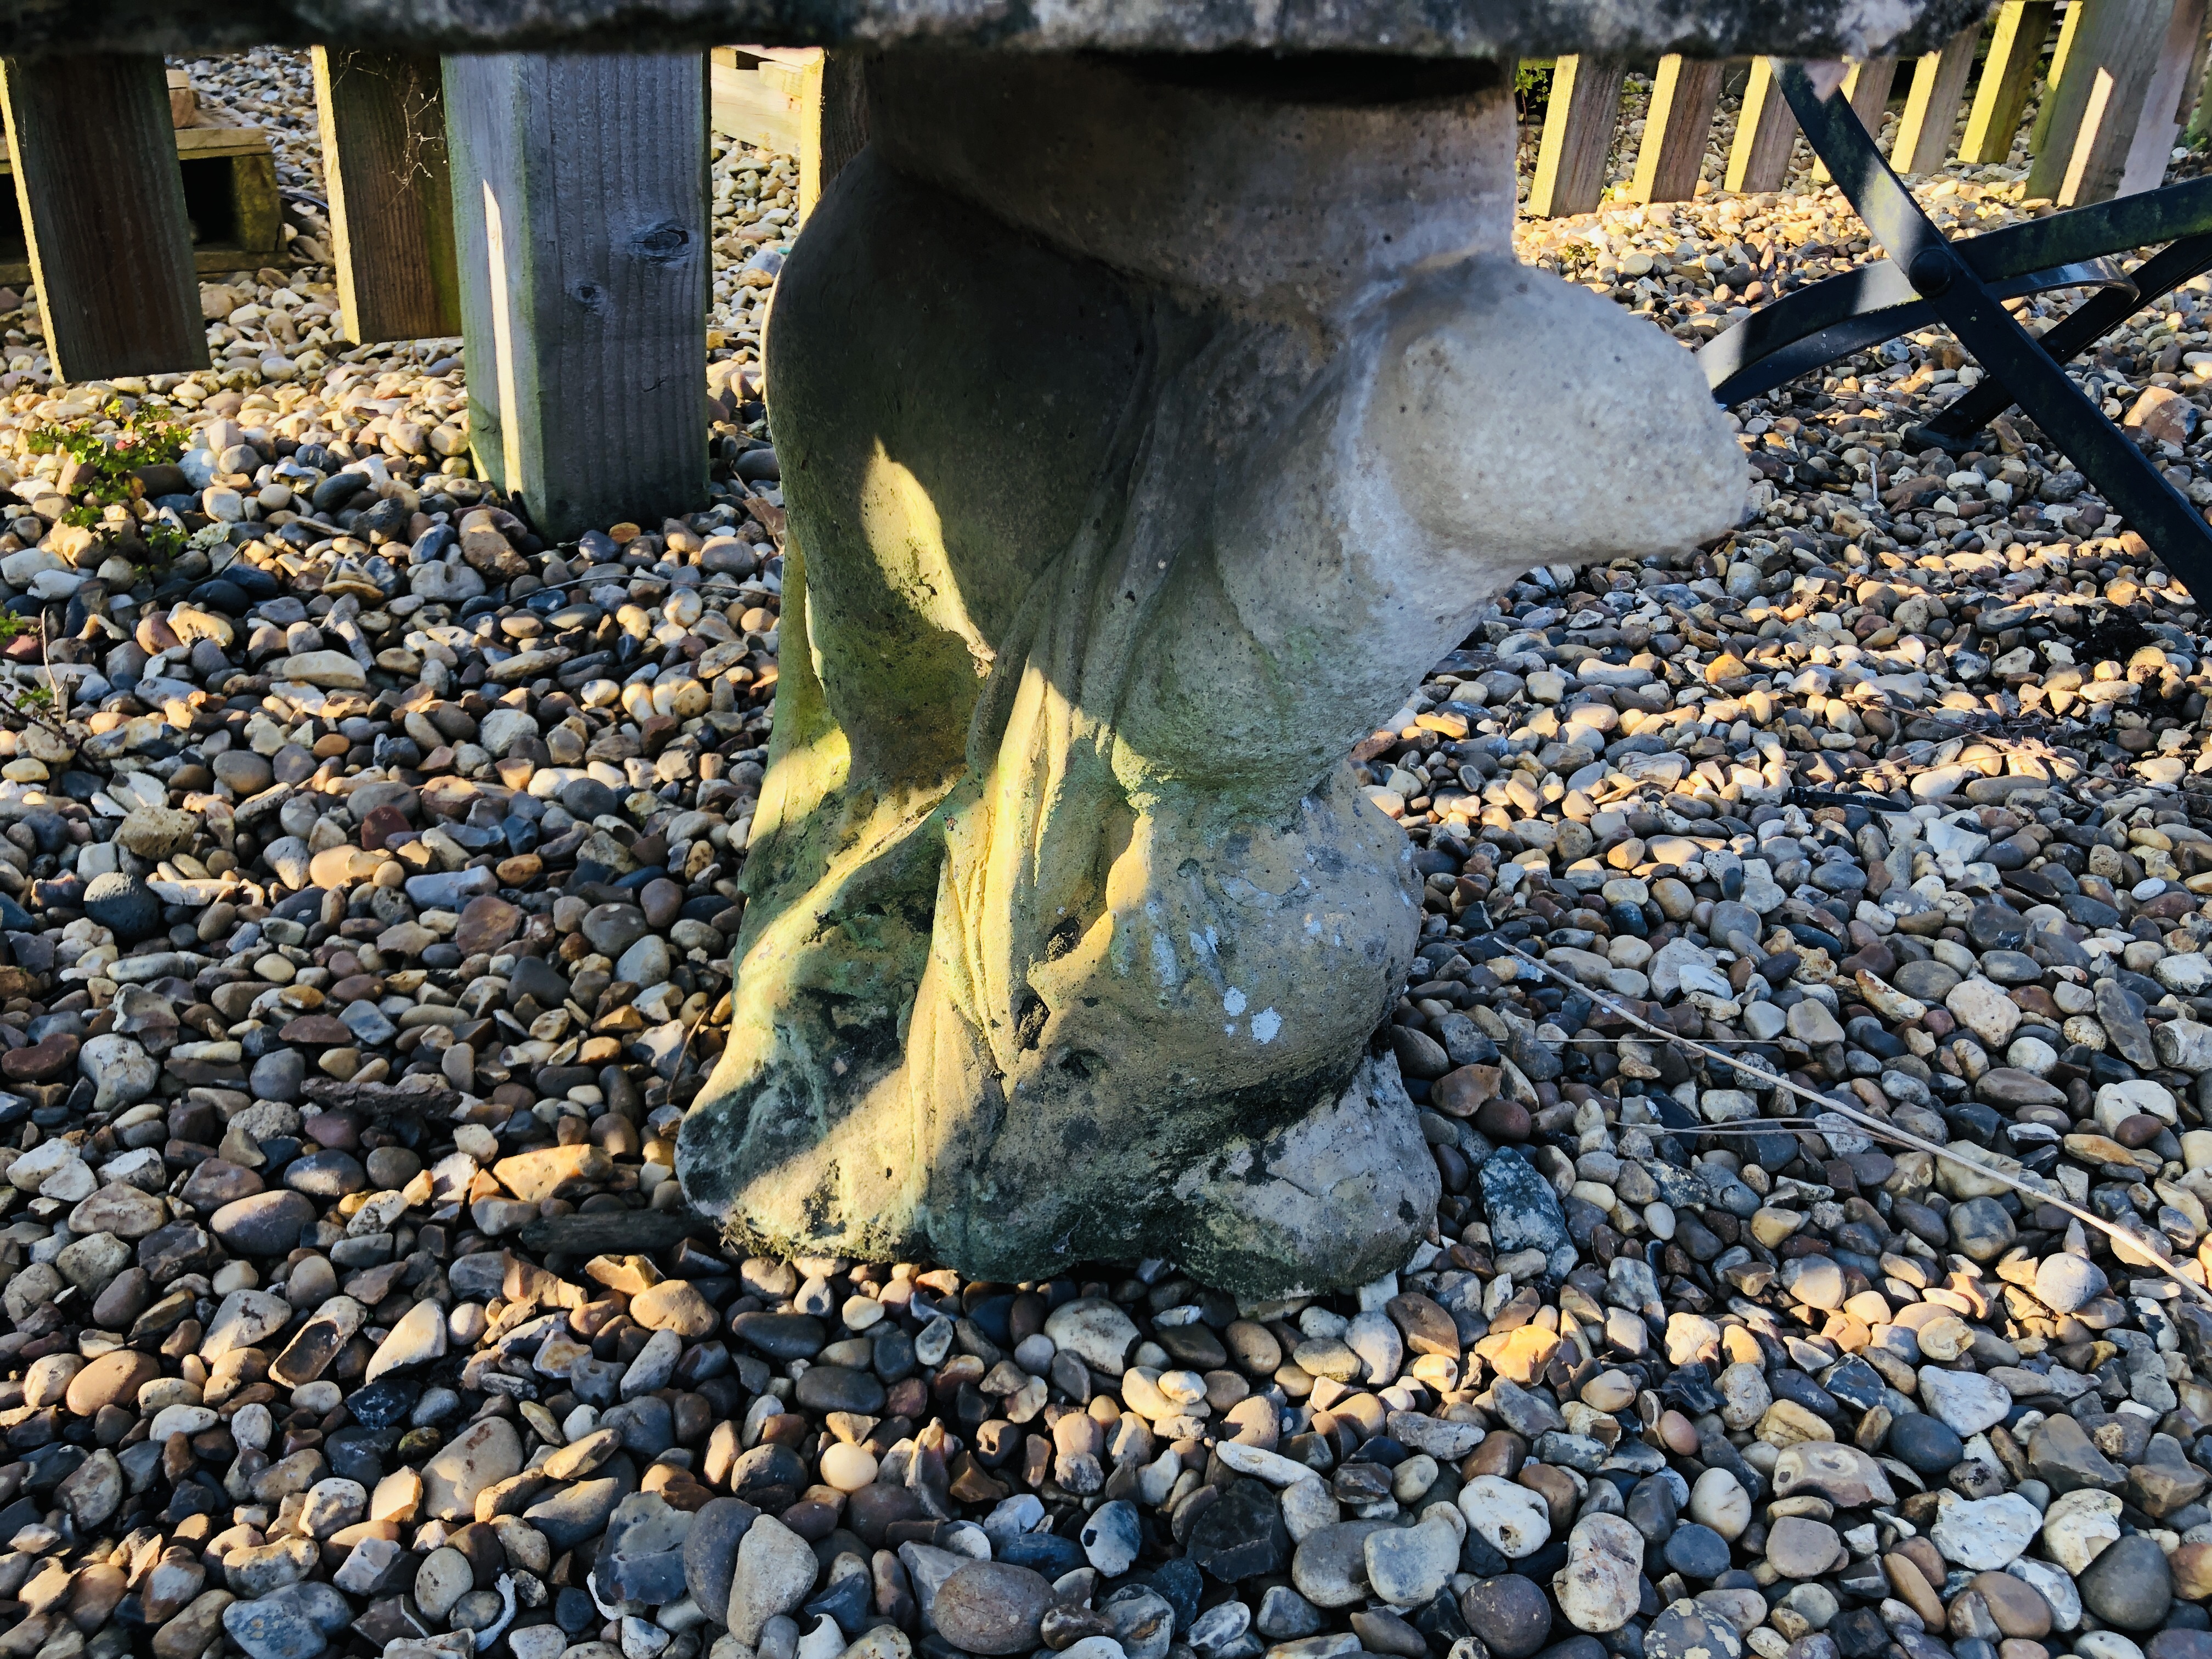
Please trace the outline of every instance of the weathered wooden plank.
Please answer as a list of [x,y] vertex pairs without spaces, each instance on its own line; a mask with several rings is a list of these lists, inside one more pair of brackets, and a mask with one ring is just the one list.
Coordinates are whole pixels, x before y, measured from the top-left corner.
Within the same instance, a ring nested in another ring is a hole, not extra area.
[[2047,146],[2057,104],[2053,94],[2063,79],[2064,70],[2087,12],[2081,0],[2070,0],[2058,22],[2058,31],[2050,61],[2044,72],[2045,90],[2031,131],[2027,152],[2032,156],[2041,154]]
[[1557,58],[1527,211],[1537,217],[1566,216],[1593,211],[1603,198],[1610,147],[1620,124],[1620,95],[1627,69],[1625,60],[1568,54]]
[[1973,64],[1980,26],[1972,24],[1953,37],[1941,50],[1923,55],[1915,64],[1913,76],[1890,156],[1893,167],[1902,174],[1924,174],[1941,169],[1948,153],[1953,131]]
[[482,472],[520,499],[543,535],[562,538],[627,518],[647,525],[697,507],[706,497],[705,320],[709,286],[707,60],[703,53],[572,54],[504,53],[447,57],[444,73],[463,320],[469,363],[472,448]]
[[2163,182],[2177,137],[2191,113],[2205,40],[2206,0],[2174,0],[2166,40],[2151,78],[2116,192],[2125,196],[2156,188]]
[[[241,268],[252,269],[278,263],[285,257],[282,232],[282,201],[277,190],[273,155],[267,133],[258,127],[207,127],[179,128],[173,133],[183,181],[194,270],[200,278],[220,277]],[[27,250],[12,247],[0,256],[0,285],[16,287],[35,281]],[[14,191],[12,165],[0,149],[0,191]]]
[[2208,58],[2212,58],[2212,35],[2200,29],[2184,78],[2184,88],[2179,113],[2182,122],[2185,142],[2195,143],[2202,135]]
[[817,52],[798,69],[799,100],[801,112],[800,142],[797,154],[799,165],[799,183],[797,204],[798,222],[802,226],[819,198],[823,187],[821,133],[823,83],[823,53]]
[[2054,0],[2007,0],[1996,11],[1989,47],[1957,157],[1964,164],[2002,163],[2007,159],[2033,82],[2041,50],[2049,34],[2055,9]]
[[317,46],[313,53],[315,90],[343,324],[347,337],[359,343],[454,335],[462,330],[455,264],[453,196],[445,126],[441,70],[435,57]]
[[806,106],[804,77],[775,59],[756,55],[763,49],[723,47],[714,51],[709,68],[712,130],[777,154],[799,155],[813,121]]
[[[2104,201],[2118,193],[2131,149],[2166,46],[2178,0],[2075,0],[2080,22],[2073,24],[2064,65],[2045,103],[2049,115],[2045,140],[2034,156],[2026,185],[2028,197],[2048,197],[2065,207]],[[2170,115],[2179,96],[2169,98],[2160,119]]]
[[197,109],[197,93],[191,83],[188,70],[169,69],[166,73],[173,125],[180,129],[188,126],[194,118]]
[[801,224],[838,172],[866,143],[864,90],[861,57],[854,52],[735,46],[714,49],[710,64],[711,121],[714,131],[766,149],[794,156],[800,165],[796,221]]
[[[1893,56],[1850,62],[1840,87],[1842,94],[1879,149],[1882,120],[1898,64]],[[1812,171],[1815,182],[1829,183],[1832,176],[1825,164],[1816,160]]]
[[[270,251],[257,256],[265,260],[281,254],[283,248],[282,199],[278,192],[273,154],[264,149],[230,156],[227,169],[234,234],[240,251]],[[196,249],[196,261],[204,250]]]
[[1687,200],[1693,197],[1718,100],[1724,65],[1721,60],[1692,60],[1671,54],[1662,58],[1653,88],[1631,192],[1632,200],[1643,203]]
[[270,142],[266,131],[257,126],[197,126],[176,130],[172,136],[180,161],[219,157],[272,154]]
[[1898,68],[1898,59],[1893,55],[1852,62],[1843,82],[1843,94],[1870,137],[1879,141],[1883,118]]
[[2200,41],[2191,74],[2193,95],[2189,99],[2190,111],[2185,128],[2185,138],[2192,144],[2199,143],[2212,131],[2212,40]]
[[809,143],[799,152],[801,168],[799,210],[802,222],[842,170],[866,144],[865,82],[861,54],[850,51],[825,52],[812,70],[811,85],[813,119]]
[[1750,61],[1749,74],[1724,179],[1724,187],[1731,192],[1756,193],[1778,191],[1784,182],[1800,128],[1782,94],[1771,59],[1762,56]]
[[6,115],[9,159],[55,377],[67,381],[204,368],[210,363],[166,76],[161,58],[149,54],[91,54],[40,60],[0,59],[0,105]]

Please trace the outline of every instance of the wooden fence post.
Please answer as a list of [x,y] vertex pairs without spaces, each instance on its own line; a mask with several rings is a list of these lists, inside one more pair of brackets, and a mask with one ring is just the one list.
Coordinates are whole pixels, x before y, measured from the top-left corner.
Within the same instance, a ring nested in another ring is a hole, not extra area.
[[[1842,94],[1878,149],[1882,118],[1895,76],[1898,60],[1893,56],[1850,62],[1841,87]],[[1820,184],[1831,182],[1831,176],[1825,164],[1816,160],[1811,175]]]
[[348,337],[360,343],[459,335],[461,321],[441,68],[436,57],[319,47],[313,48],[314,83],[343,326]]
[[9,156],[50,358],[58,380],[105,380],[118,375],[204,369],[210,362],[166,76],[161,58],[149,54],[89,54],[39,60],[0,59],[0,106],[5,106]]
[[2194,143],[2201,135],[2200,127],[2208,58],[2212,57],[2212,38],[2200,27],[2184,74],[2183,85],[2177,113],[2183,128],[2182,142]]
[[1652,91],[1631,193],[1632,199],[1642,203],[1660,203],[1692,198],[1717,104],[1725,64],[1720,60],[1692,60],[1670,54],[1662,58]]
[[2035,75],[2041,49],[2050,33],[2055,0],[2004,0],[1994,22],[1990,46],[1957,158],[1964,164],[2002,163],[2007,159]]
[[703,53],[496,54],[447,57],[443,69],[474,452],[483,474],[521,499],[542,535],[560,539],[628,518],[647,525],[697,507],[707,494],[705,318],[709,292],[706,60]]
[[1620,94],[1626,71],[1625,60],[1570,54],[1557,58],[1527,211],[1535,217],[1570,216],[1595,210],[1603,198],[1609,149],[1620,122]]
[[1843,94],[1870,137],[1878,142],[1883,117],[1894,81],[1899,60],[1893,56],[1885,56],[1851,63],[1843,84]]
[[2191,144],[2199,142],[2212,130],[2212,62],[2208,62],[2208,44],[2200,42],[2192,74],[2194,94],[2191,100],[2191,112],[2185,129],[2185,137]]
[[823,52],[809,76],[813,119],[808,124],[807,142],[800,153],[800,221],[813,210],[845,164],[866,145],[863,59],[856,51],[837,51]]
[[2065,69],[2087,13],[2083,0],[2070,0],[2058,26],[2058,32],[2045,79],[2045,92],[2030,131],[2027,151],[2031,157],[2040,155],[2046,148],[2057,104],[2056,94],[2063,78]]
[[2191,113],[2205,40],[2206,0],[2174,0],[2166,40],[2151,77],[2116,193],[2126,196],[2156,188],[2162,185],[2177,136]]
[[1753,58],[1723,184],[1729,192],[1758,193],[1778,191],[1784,184],[1800,128],[1782,94],[1771,59],[1762,56]]
[[2118,193],[2151,85],[2164,54],[2177,0],[2075,0],[2068,20],[2064,64],[2045,101],[2039,144],[2027,183],[2027,196],[2047,198],[2068,207],[2106,200]]
[[1978,23],[1958,33],[1941,50],[1923,55],[1917,61],[1899,130],[1892,146],[1890,160],[1894,169],[1903,174],[1923,174],[1940,170],[1948,153],[1953,130],[1973,63],[1980,31]]

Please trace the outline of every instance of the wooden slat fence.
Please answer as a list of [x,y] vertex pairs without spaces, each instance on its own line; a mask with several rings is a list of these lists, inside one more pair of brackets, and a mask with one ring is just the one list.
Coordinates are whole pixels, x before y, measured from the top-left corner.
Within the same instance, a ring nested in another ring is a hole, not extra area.
[[[578,61],[505,53],[444,60],[319,53],[317,81],[336,257],[349,332],[360,340],[466,334],[478,464],[520,497],[552,532],[696,497],[704,483],[696,386],[703,378],[708,250],[707,140],[709,129],[799,159],[802,220],[865,141],[859,63],[851,55],[738,46],[704,54]],[[1984,22],[1909,63],[1885,58],[1838,67],[1844,94],[1879,138],[1893,107],[1892,160],[1906,174],[2012,158],[2031,99],[2040,99],[2027,145],[2028,195],[2072,206],[2154,186],[2181,135],[2203,136],[2208,0],[2002,0]],[[94,57],[30,69],[0,58],[0,110],[9,125],[8,161],[58,373],[74,378],[208,368],[179,172],[191,148],[172,111],[190,100],[152,58]],[[1785,184],[1798,134],[1768,64],[1666,58],[1652,68],[1644,121],[1619,198],[1662,204],[1710,191],[1771,192]],[[1584,214],[1605,199],[1631,64],[1617,59],[1559,58],[1526,210],[1535,217]],[[240,234],[263,235],[274,181],[239,173]],[[1739,71],[1743,88],[1733,138],[1709,175],[1717,108]],[[602,230],[549,235],[554,222]]]
[[[1847,65],[1842,91],[1879,140],[1886,112],[1902,105],[1888,149],[1893,164],[1907,175],[1932,173],[1949,162],[2000,163],[2011,155],[2029,100],[2039,82],[2045,89],[2028,145],[2027,195],[2072,207],[2156,186],[2174,145],[2191,125],[2206,69],[2207,0],[2003,0],[1988,19],[1908,64],[1883,57]],[[1624,64],[1557,59],[1527,212],[1540,218],[1589,212],[1604,198],[1608,157],[1622,125]],[[1666,57],[1651,70],[1648,104],[1621,198],[1643,204],[1683,200],[1695,195],[1728,65]],[[1747,194],[1780,189],[1787,176],[1797,130],[1763,58],[1740,65],[1747,78],[1723,175],[1705,186]],[[1967,111],[1964,131],[1954,147],[1961,107]]]

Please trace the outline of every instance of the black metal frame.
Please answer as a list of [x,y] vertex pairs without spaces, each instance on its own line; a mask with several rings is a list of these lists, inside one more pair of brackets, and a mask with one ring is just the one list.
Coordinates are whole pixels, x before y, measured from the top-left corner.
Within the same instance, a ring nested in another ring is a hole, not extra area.
[[[1946,325],[1983,370],[1984,380],[1919,433],[1931,444],[1960,453],[1985,422],[2017,402],[2193,594],[2212,600],[2212,526],[2067,374],[2063,364],[2150,300],[2212,267],[2212,177],[2065,212],[1953,243],[1924,215],[1840,95],[1822,96],[1801,65],[1776,64],[1777,80],[1810,144],[1886,252],[1887,263],[1865,266],[1794,293],[1759,311],[1704,346],[1698,356],[1719,402],[1738,403],[1830,362],[1932,321]],[[2002,300],[2070,286],[2097,286],[2103,290],[2038,340],[2002,308]],[[2170,246],[2124,276],[2111,256],[2160,242]]]

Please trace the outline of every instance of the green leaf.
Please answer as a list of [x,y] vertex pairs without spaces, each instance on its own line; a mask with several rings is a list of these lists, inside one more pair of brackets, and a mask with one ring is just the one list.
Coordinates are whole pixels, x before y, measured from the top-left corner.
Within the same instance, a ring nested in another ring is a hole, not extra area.
[[[106,434],[96,431],[94,416],[62,423],[46,422],[29,429],[25,435],[26,448],[36,454],[64,453],[81,465],[70,487],[79,500],[62,514],[61,523],[89,530],[101,525],[104,508],[130,502],[143,492],[134,470],[145,466],[174,462],[189,441],[189,428],[173,418],[167,404],[150,398],[129,410],[116,398],[96,417],[114,422],[118,430]],[[163,566],[175,555],[173,546],[161,552]]]

